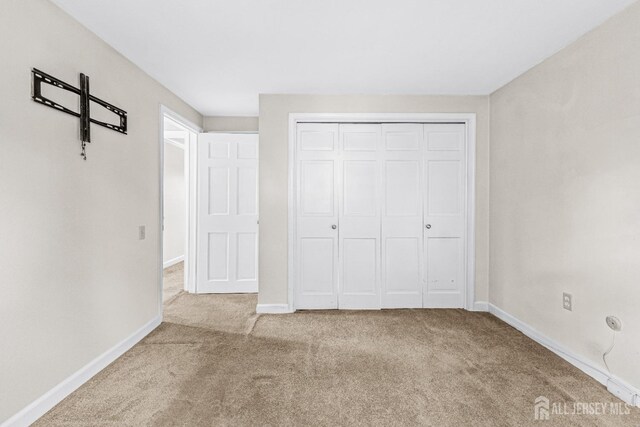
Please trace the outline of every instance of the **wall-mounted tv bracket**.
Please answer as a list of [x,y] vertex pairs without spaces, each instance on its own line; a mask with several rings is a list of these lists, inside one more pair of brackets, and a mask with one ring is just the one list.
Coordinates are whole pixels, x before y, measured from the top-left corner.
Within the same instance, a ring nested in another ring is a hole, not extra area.
[[[90,94],[89,87],[89,77],[82,73],[80,75],[80,88],[77,88],[35,68],[32,68],[32,98],[34,101],[55,109],[74,116],[80,118],[80,132],[82,143],[82,148],[81,155],[86,161],[86,144],[91,142],[90,135],[90,124],[93,123],[127,135],[127,112]],[[80,111],[76,112],[53,101],[42,95],[42,84],[48,84],[73,93],[80,97]],[[121,124],[117,125],[97,120],[90,117],[90,102],[98,104],[118,116]]]

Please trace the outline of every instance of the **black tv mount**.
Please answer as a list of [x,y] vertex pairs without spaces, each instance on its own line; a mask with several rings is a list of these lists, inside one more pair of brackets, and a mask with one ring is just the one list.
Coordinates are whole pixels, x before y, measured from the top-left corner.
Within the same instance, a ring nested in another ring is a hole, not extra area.
[[[90,133],[90,124],[93,123],[118,132],[123,134],[127,134],[127,112],[90,94],[89,87],[89,77],[81,72],[80,77],[80,88],[77,88],[54,77],[35,68],[32,68],[32,98],[34,101],[68,114],[80,118],[80,131],[82,143],[82,148],[81,155],[86,161],[86,144],[91,142]],[[48,84],[73,93],[80,96],[80,111],[76,112],[49,99],[42,95],[42,84]],[[90,117],[90,103],[93,102],[105,108],[119,117],[120,124],[117,125],[97,120]]]

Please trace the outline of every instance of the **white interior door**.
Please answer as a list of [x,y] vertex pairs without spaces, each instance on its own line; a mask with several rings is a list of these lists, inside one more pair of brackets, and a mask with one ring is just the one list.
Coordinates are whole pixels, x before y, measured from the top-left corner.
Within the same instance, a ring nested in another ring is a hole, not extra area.
[[464,124],[425,124],[424,129],[424,191],[423,195],[424,209],[424,262],[425,286],[423,294],[423,307],[435,307],[460,308],[464,307],[466,283],[465,267],[466,187],[466,141]]
[[198,144],[198,225],[197,274],[196,293],[243,293],[258,292],[258,134],[229,134],[205,133],[199,135]]
[[422,308],[422,293],[423,289],[422,274],[423,243],[422,186],[422,158],[423,124],[382,124],[383,156],[382,178],[383,182],[382,231],[382,308]]
[[381,126],[377,124],[340,124],[340,152],[338,156],[340,190],[338,227],[339,233],[339,253],[340,265],[338,307],[345,309],[380,309],[380,178]]
[[323,309],[338,308],[338,199],[337,194],[338,172],[337,157],[339,150],[338,146],[339,126],[334,124],[299,124],[297,129],[296,148],[297,155],[296,212],[297,236],[295,244],[296,273],[295,302],[297,309]]

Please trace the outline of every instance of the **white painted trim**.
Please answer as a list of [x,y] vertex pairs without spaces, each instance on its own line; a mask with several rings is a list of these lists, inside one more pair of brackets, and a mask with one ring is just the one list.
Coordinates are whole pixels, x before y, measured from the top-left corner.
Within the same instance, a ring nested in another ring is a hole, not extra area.
[[182,255],[169,260],[164,262],[163,265],[163,269],[165,269],[174,265],[180,262],[184,261],[185,258],[184,255]]
[[0,427],[18,427],[27,426],[33,423],[57,404],[122,355],[140,341],[157,327],[161,322],[161,317],[158,315],[127,338],[96,358],[64,380],[30,404],[4,422]]
[[608,390],[625,402],[632,405],[640,406],[640,389],[634,387],[626,382],[603,370],[592,362],[587,360],[555,341],[546,336],[527,324],[501,309],[493,304],[489,303],[489,312],[498,318],[521,332],[528,337],[550,350],[600,383],[607,386]]
[[257,131],[212,131],[210,130],[205,132],[206,133],[217,134],[259,134],[259,132]]
[[476,170],[476,114],[469,114],[466,120],[467,140],[467,179],[466,186],[467,193],[466,202],[467,220],[466,231],[466,285],[465,292],[466,296],[465,307],[468,310],[475,310],[475,279],[476,271],[475,267],[476,257],[476,240],[475,225],[476,217],[475,213],[476,201],[476,178],[475,174]]
[[488,312],[489,310],[489,303],[485,301],[478,301],[474,302],[473,307],[471,311],[484,312]]
[[274,314],[278,314],[293,313],[288,304],[257,304],[256,309],[256,313],[261,314],[267,314],[269,313]]
[[203,133],[203,128],[187,119],[181,115],[175,112],[166,106],[160,103],[160,109],[161,117],[166,116],[177,122],[188,129],[196,133]]
[[476,149],[476,113],[289,113],[288,164],[288,288],[288,305],[291,312],[295,311],[294,291],[295,277],[294,265],[295,253],[296,216],[295,207],[295,179],[296,153],[295,146],[297,134],[296,130],[298,122],[323,122],[340,123],[351,122],[374,123],[395,123],[408,122],[427,123],[450,122],[462,122],[466,124],[467,132],[467,212],[466,241],[467,245],[466,256],[466,265],[465,310],[475,310],[475,183]]
[[[163,134],[164,138],[166,139],[173,140],[178,144],[182,145],[187,138],[188,138],[188,129],[184,131],[173,131],[165,130]],[[185,124],[181,126],[186,128]],[[179,141],[183,141],[183,142],[179,142]],[[173,119],[170,120],[174,121]]]
[[288,219],[287,223],[288,227],[288,240],[287,244],[288,252],[287,265],[288,271],[287,278],[288,294],[287,305],[290,312],[295,312],[294,290],[295,286],[295,272],[294,265],[295,257],[296,225],[296,213],[295,202],[296,198],[295,177],[296,163],[297,163],[295,146],[296,144],[297,124],[299,115],[289,114],[288,156]]
[[158,261],[157,284],[158,294],[157,296],[158,314],[162,320],[163,313],[163,266],[164,256],[163,252],[164,236],[164,147],[164,120],[165,114],[168,114],[169,109],[160,103],[159,110],[158,130],[159,146],[159,166],[158,170],[159,190],[159,209],[158,242]]
[[184,273],[185,277],[184,281],[185,285],[184,290],[190,293],[196,293],[197,239],[197,186],[198,176],[197,163],[198,149],[197,145],[198,141],[198,133],[194,131],[189,133],[189,137],[185,147],[185,169],[187,172],[187,194],[188,202],[186,216],[188,224],[187,237],[185,244],[186,252]]
[[166,138],[165,137],[164,142],[167,144],[169,144],[180,149],[185,150],[185,144],[177,142],[177,141]]

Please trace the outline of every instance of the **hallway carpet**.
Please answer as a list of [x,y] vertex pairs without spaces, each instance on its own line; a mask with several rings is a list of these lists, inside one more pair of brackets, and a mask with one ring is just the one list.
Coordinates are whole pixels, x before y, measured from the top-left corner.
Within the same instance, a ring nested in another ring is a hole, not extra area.
[[163,270],[163,304],[184,290],[184,262],[180,262]]
[[154,332],[40,419],[36,426],[228,426],[373,425],[494,426],[553,425],[563,426],[640,425],[640,409],[625,415],[553,415],[544,423],[534,419],[534,400],[541,395],[571,411],[573,402],[619,404],[600,384],[490,314],[455,310],[321,311],[279,315],[255,315],[255,295],[190,295],[183,292],[166,304],[164,322]]

